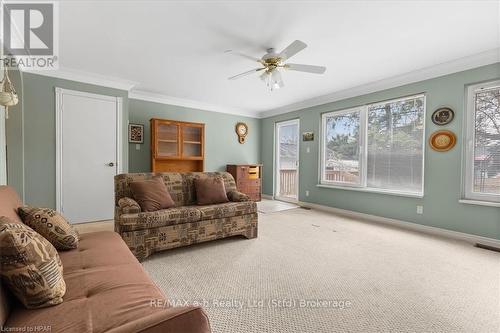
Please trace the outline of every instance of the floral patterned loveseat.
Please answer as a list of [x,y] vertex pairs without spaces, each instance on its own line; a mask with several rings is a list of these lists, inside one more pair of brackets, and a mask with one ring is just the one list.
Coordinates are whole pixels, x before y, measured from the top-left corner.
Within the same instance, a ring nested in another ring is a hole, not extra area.
[[[164,250],[232,236],[241,235],[249,239],[257,237],[257,225],[258,219],[256,203],[252,201],[244,194],[237,192],[234,178],[227,172],[190,172],[186,173],[134,173],[122,174],[115,176],[115,230],[123,239],[138,260],[143,260],[153,253]],[[126,198],[133,198],[129,184],[134,181],[150,179],[154,176],[161,176],[176,206],[172,208],[151,212],[141,212],[139,207]],[[221,177],[224,181],[225,188],[230,202],[220,204],[200,206],[196,204],[196,195],[194,179],[201,177]]]

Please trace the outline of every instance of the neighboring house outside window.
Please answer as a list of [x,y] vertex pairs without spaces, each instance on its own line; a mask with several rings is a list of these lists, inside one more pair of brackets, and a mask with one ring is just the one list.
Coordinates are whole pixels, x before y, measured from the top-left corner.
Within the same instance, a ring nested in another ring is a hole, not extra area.
[[491,202],[500,202],[500,81],[496,81],[469,86],[467,89],[467,104],[465,116],[465,144],[464,159],[465,163],[463,185],[464,183],[464,191],[463,195],[464,199]]
[[322,114],[321,184],[362,189],[371,191],[418,196],[423,196],[424,126],[425,122],[425,95],[419,95]]

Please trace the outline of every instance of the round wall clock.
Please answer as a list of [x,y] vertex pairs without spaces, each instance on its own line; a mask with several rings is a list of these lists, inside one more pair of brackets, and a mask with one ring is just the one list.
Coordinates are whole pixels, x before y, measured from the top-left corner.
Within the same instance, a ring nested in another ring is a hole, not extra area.
[[248,134],[248,127],[245,123],[241,122],[240,122],[236,124],[235,129],[236,132],[238,136],[238,140],[240,144],[243,144],[245,141],[245,139]]
[[456,135],[452,132],[448,130],[441,130],[433,133],[429,139],[429,143],[432,148],[436,151],[443,152],[447,151],[451,149],[455,146],[456,142]]
[[432,119],[433,123],[440,126],[448,124],[454,119],[454,112],[452,109],[445,107],[441,108],[439,108],[433,112],[432,117]]

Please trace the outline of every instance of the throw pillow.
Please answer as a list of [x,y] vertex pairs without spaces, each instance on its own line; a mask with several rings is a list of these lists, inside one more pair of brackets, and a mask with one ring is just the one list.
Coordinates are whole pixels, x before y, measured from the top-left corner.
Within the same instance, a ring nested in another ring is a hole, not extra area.
[[150,180],[136,181],[130,183],[130,185],[134,198],[140,206],[142,211],[149,212],[174,207],[175,205],[161,177],[154,177]]
[[229,201],[226,193],[223,179],[220,177],[209,177],[205,178],[198,178],[194,180],[195,185],[197,200],[197,205],[203,205],[225,203]]
[[77,248],[79,239],[78,235],[75,229],[68,223],[64,217],[54,210],[49,208],[37,208],[25,206],[18,208],[18,212],[24,224],[26,224],[48,240],[57,250],[67,250]]
[[136,201],[131,198],[127,197],[119,198],[118,205],[124,214],[130,214],[142,212],[140,206]]
[[44,238],[29,227],[23,224],[14,222],[3,216],[0,219],[0,273],[6,285],[21,302],[28,308],[40,308],[62,303],[66,288],[65,282],[63,278],[63,267],[59,256],[55,248]]

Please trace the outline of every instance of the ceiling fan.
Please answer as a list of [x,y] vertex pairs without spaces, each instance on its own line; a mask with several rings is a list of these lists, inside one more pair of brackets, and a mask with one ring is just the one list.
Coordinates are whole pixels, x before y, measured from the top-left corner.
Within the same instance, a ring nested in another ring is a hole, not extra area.
[[260,59],[255,57],[244,54],[240,52],[229,50],[225,53],[230,53],[260,63],[262,67],[250,70],[228,78],[230,80],[234,80],[258,72],[262,72],[260,78],[264,81],[271,91],[284,87],[284,83],[281,74],[282,70],[291,70],[316,74],[322,74],[326,71],[326,67],[302,64],[288,63],[284,63],[290,58],[308,46],[300,40],[296,40],[279,53],[276,53],[274,48],[267,49],[267,53]]

